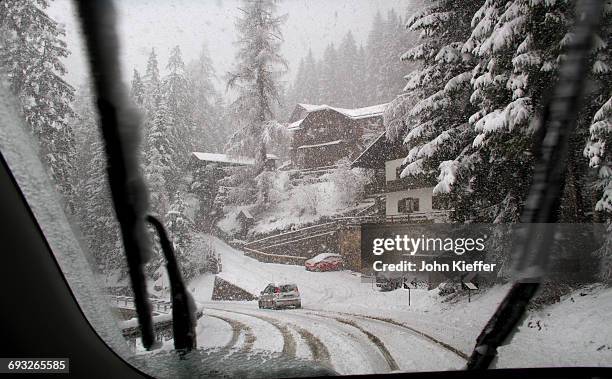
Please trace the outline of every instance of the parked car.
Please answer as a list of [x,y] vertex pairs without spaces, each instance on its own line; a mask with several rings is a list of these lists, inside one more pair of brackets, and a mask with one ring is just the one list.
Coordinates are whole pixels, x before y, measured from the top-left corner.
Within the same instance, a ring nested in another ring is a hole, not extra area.
[[275,284],[271,283],[261,292],[258,301],[259,308],[266,308],[277,309],[290,307],[301,308],[301,300],[299,291],[297,285],[292,283],[282,284]]
[[404,279],[399,273],[395,272],[375,272],[375,284],[377,288],[384,292],[388,291],[392,291],[402,287],[403,282],[404,284]]
[[305,266],[306,270],[311,271],[333,271],[342,270],[344,266],[344,260],[342,256],[338,254],[328,253],[323,253],[305,261]]

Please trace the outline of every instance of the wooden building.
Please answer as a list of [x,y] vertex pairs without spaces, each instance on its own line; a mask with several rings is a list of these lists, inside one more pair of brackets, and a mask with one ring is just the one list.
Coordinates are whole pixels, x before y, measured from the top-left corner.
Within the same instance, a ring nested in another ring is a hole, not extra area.
[[443,222],[447,220],[448,212],[438,197],[433,195],[433,190],[435,183],[399,177],[404,167],[403,161],[408,152],[406,148],[400,141],[389,141],[386,137],[386,133],[382,132],[352,163],[352,167],[360,167],[374,170],[375,175],[372,182],[366,189],[367,195],[373,198],[382,194],[385,198],[385,215],[387,221],[426,221]]
[[385,108],[386,104],[354,109],[337,108],[325,105],[298,104],[290,117],[288,129],[292,134],[291,155],[293,166],[299,169],[311,169],[332,166],[339,160],[343,158],[354,159],[383,129],[383,119],[382,114]]

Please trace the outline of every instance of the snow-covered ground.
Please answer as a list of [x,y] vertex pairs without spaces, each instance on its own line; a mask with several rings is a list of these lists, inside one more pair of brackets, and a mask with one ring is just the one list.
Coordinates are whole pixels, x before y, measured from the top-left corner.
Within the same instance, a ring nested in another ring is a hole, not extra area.
[[[275,311],[258,309],[257,302],[210,302],[214,275],[204,275],[189,283],[196,301],[204,305],[205,315],[200,321],[198,332],[207,335],[212,327],[213,335],[201,346],[226,348],[262,350],[286,353],[324,363],[341,373],[361,374],[378,372],[459,369],[464,365],[482,328],[510,286],[498,286],[472,296],[471,303],[464,298],[451,302],[442,302],[436,291],[412,290],[409,306],[408,291],[377,292],[370,283],[350,271],[332,272],[309,272],[298,266],[262,263],[246,256],[217,238],[210,237],[222,259],[223,271],[219,276],[256,295],[270,282],[290,282],[298,284],[304,309]],[[612,329],[604,327],[612,310],[612,289],[593,286],[577,290],[564,297],[561,302],[529,313],[510,344],[501,347],[497,367],[554,366],[590,366],[607,365],[612,359]],[[229,343],[231,337],[223,336],[222,330],[233,330],[235,342]],[[226,326],[216,327],[222,320]]]

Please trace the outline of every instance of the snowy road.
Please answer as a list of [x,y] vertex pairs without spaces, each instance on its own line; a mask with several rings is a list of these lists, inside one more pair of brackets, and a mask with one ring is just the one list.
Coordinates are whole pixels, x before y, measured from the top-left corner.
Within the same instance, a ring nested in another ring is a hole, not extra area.
[[341,374],[361,374],[382,373],[396,371],[425,371],[455,369],[461,368],[466,362],[462,354],[451,347],[427,337],[392,320],[379,319],[353,314],[308,309],[292,310],[260,310],[255,303],[238,303],[211,302],[204,304],[205,314],[198,326],[198,342],[200,347],[226,349],[229,355],[233,352],[263,351],[276,352],[287,356],[311,360],[331,368]]
[[[406,311],[406,293],[398,291],[384,293],[375,290],[372,285],[351,271],[325,272],[310,272],[299,266],[263,263],[247,256],[215,237],[212,242],[223,261],[223,270],[218,276],[255,295],[271,282],[289,282],[298,284],[303,309],[273,310],[259,309],[256,302],[234,302],[210,301],[215,275],[203,275],[190,283],[190,288],[197,302],[204,309],[204,316],[198,321],[198,347],[219,349],[230,355],[235,353],[264,352],[281,354],[288,357],[313,361],[330,368],[341,374],[367,374],[400,371],[434,371],[461,368],[466,362],[465,347],[456,343],[455,332],[447,335],[448,328],[429,327],[433,323],[445,323],[431,315]],[[423,291],[413,294],[413,303],[430,301]]]

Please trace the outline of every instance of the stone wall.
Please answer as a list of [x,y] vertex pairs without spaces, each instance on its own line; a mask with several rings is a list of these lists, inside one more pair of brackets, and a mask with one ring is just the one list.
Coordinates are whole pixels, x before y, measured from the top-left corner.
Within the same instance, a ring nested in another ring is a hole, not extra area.
[[343,256],[345,263],[345,268],[357,272],[361,271],[361,229],[359,225],[348,225],[340,228],[338,232],[338,253]]

